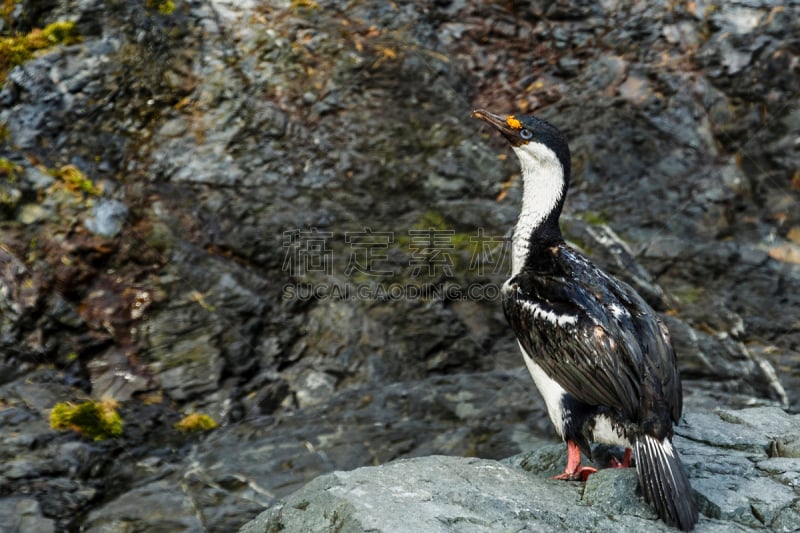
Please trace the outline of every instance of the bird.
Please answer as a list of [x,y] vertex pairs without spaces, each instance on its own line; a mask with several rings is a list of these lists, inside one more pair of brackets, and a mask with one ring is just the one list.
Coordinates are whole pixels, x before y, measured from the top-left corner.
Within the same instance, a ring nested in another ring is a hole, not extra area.
[[545,402],[550,420],[567,446],[567,463],[564,473],[553,478],[565,480],[584,480],[597,469],[581,465],[581,452],[591,459],[591,441],[625,447],[623,461],[612,460],[612,466],[629,467],[633,458],[641,491],[658,515],[669,526],[691,532],[700,517],[689,479],[673,442],[673,426],[682,418],[682,385],[668,330],[656,313],[632,287],[599,269],[582,252],[567,244],[558,225],[571,177],[570,152],[565,136],[555,125],[531,115],[498,115],[484,109],[475,109],[471,115],[486,122],[505,137],[519,160],[522,178],[522,205],[512,239],[512,273],[501,289],[504,313],[520,347],[525,364]]

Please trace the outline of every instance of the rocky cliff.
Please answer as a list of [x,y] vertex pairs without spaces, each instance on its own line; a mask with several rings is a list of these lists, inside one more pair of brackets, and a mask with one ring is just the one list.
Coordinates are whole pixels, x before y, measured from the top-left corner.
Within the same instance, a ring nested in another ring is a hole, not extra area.
[[[763,404],[798,409],[800,285],[798,6],[757,0],[726,2],[481,2],[149,0],[22,0],[5,2],[0,10],[0,396],[0,529],[29,524],[61,530],[143,528],[231,531],[319,474],[436,453],[502,459],[552,437],[495,297],[507,273],[504,242],[519,205],[518,168],[505,147],[468,116],[472,107],[535,112],[559,125],[571,140],[574,174],[565,214],[565,234],[602,266],[633,284],[666,319],[677,349],[691,413]],[[102,440],[50,428],[51,409],[58,403],[104,400],[116,403],[123,434]],[[206,413],[221,425],[211,432],[185,433],[174,426],[184,415]]]

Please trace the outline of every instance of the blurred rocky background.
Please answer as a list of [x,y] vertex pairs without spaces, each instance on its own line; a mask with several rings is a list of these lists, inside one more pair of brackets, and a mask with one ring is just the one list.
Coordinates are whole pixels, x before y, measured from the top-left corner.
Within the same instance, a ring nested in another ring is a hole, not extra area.
[[[534,112],[563,128],[571,142],[574,175],[564,217],[565,235],[602,266],[633,284],[667,320],[679,356],[688,412],[761,405],[800,410],[800,5],[765,1],[454,1],[6,0],[0,8],[0,460],[0,529],[31,531],[232,531],[320,473],[433,454],[505,458],[554,437],[492,290],[505,279],[502,244],[518,213],[520,186],[516,161],[502,140],[468,116],[477,105],[499,112]],[[98,440],[49,427],[54,405],[88,400],[116,403],[123,435]],[[174,424],[192,412],[210,415],[220,426],[204,433],[179,430]],[[428,291],[429,297],[391,296],[391,287]],[[467,287],[484,288],[471,298],[461,298]]]

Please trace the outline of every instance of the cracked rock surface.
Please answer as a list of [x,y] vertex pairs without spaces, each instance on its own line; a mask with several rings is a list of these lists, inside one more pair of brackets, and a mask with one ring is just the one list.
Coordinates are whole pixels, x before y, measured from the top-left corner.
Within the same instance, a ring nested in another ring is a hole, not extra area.
[[[335,472],[317,478],[241,528],[239,533],[261,533],[271,531],[426,531],[439,532],[472,531],[673,531],[662,523],[637,493],[636,469],[601,469],[584,483],[557,481],[548,478],[563,471],[566,460],[564,445],[544,445],[533,451],[499,461],[472,458],[432,456],[394,461],[384,465]],[[677,429],[676,446],[686,466],[702,515],[696,531],[793,531],[800,520],[800,447],[800,415],[788,415],[776,408],[753,408],[739,411],[723,410],[702,414],[690,413]]]

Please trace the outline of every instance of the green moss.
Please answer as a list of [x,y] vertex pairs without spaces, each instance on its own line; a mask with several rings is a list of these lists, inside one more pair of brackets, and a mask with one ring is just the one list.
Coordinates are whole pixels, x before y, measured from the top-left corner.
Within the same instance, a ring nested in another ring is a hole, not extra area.
[[29,40],[37,50],[47,48],[61,44],[72,44],[81,40],[75,27],[75,23],[71,21],[59,21],[51,24],[42,29],[40,34],[34,29],[29,35]]
[[585,254],[592,255],[593,250],[584,240],[580,238],[565,232],[565,237],[569,244],[577,248]]
[[6,158],[0,158],[0,206],[5,206],[6,208],[15,209],[21,198],[22,194],[14,185],[18,180],[18,174],[22,172],[22,168]]
[[426,245],[424,235],[413,238],[411,234],[401,234],[396,238],[397,248],[406,253],[420,253],[424,250],[432,249],[448,256],[451,261],[451,265],[456,271],[465,269],[481,245],[476,239],[478,235],[476,230],[465,232],[456,230],[453,224],[447,222],[443,214],[437,211],[428,211],[421,216],[419,220],[412,225],[412,230],[421,231],[432,231],[430,236],[434,241]]
[[452,242],[456,251],[473,252],[476,247],[476,244],[474,240],[477,235],[473,233],[455,232],[452,236]]
[[38,254],[39,244],[37,236],[33,236],[30,240],[28,245],[26,259],[26,263],[30,265],[36,261]]
[[17,4],[19,4],[21,0],[3,0],[0,6],[0,17],[4,22],[6,27],[11,27],[13,22],[11,16],[13,13]]
[[101,189],[94,184],[86,175],[73,165],[66,165],[50,171],[53,176],[62,180],[69,189],[76,192],[80,192],[96,196],[102,193]]
[[97,441],[122,435],[122,420],[116,410],[117,404],[112,400],[106,400],[99,402],[90,400],[76,405],[70,402],[64,402],[56,404],[51,411],[50,422],[51,428],[61,430],[72,430],[80,433]]
[[22,171],[22,167],[19,165],[6,158],[0,158],[0,176],[3,176],[7,182],[14,183],[18,180],[19,173]]
[[687,304],[695,304],[701,301],[705,296],[705,289],[701,287],[694,287],[686,286],[674,290],[673,293],[680,303]]
[[43,50],[61,44],[70,44],[81,41],[73,21],[60,21],[51,24],[42,29],[34,29],[26,35],[13,35],[0,38],[0,82],[4,83],[8,72],[11,68],[23,63],[34,56],[35,51]]
[[18,180],[19,174],[23,168],[6,158],[0,158],[0,204],[14,209],[22,197],[20,191],[13,186]]
[[175,4],[173,0],[147,0],[146,5],[147,8],[157,10],[160,14],[165,15],[170,15],[174,12],[175,8]]
[[307,9],[315,10],[321,7],[319,3],[314,0],[292,0],[291,6],[294,10]]
[[594,225],[600,225],[607,224],[612,220],[609,216],[605,211],[599,212],[589,211],[585,211],[579,215],[583,220],[589,224]]
[[414,224],[413,229],[422,230],[427,230],[431,229],[439,231],[450,231],[448,238],[443,240],[448,244],[452,244],[452,250],[456,252],[473,252],[476,246],[475,242],[476,232],[460,232],[455,230],[453,226],[447,222],[443,214],[436,211],[429,211],[424,214],[418,222]]
[[185,432],[207,431],[217,428],[217,423],[209,415],[198,413],[193,413],[186,416],[174,425],[175,428]]
[[430,228],[440,230],[444,230],[449,229],[443,214],[437,211],[429,211],[424,213],[418,222],[414,224],[414,229],[428,229]]

